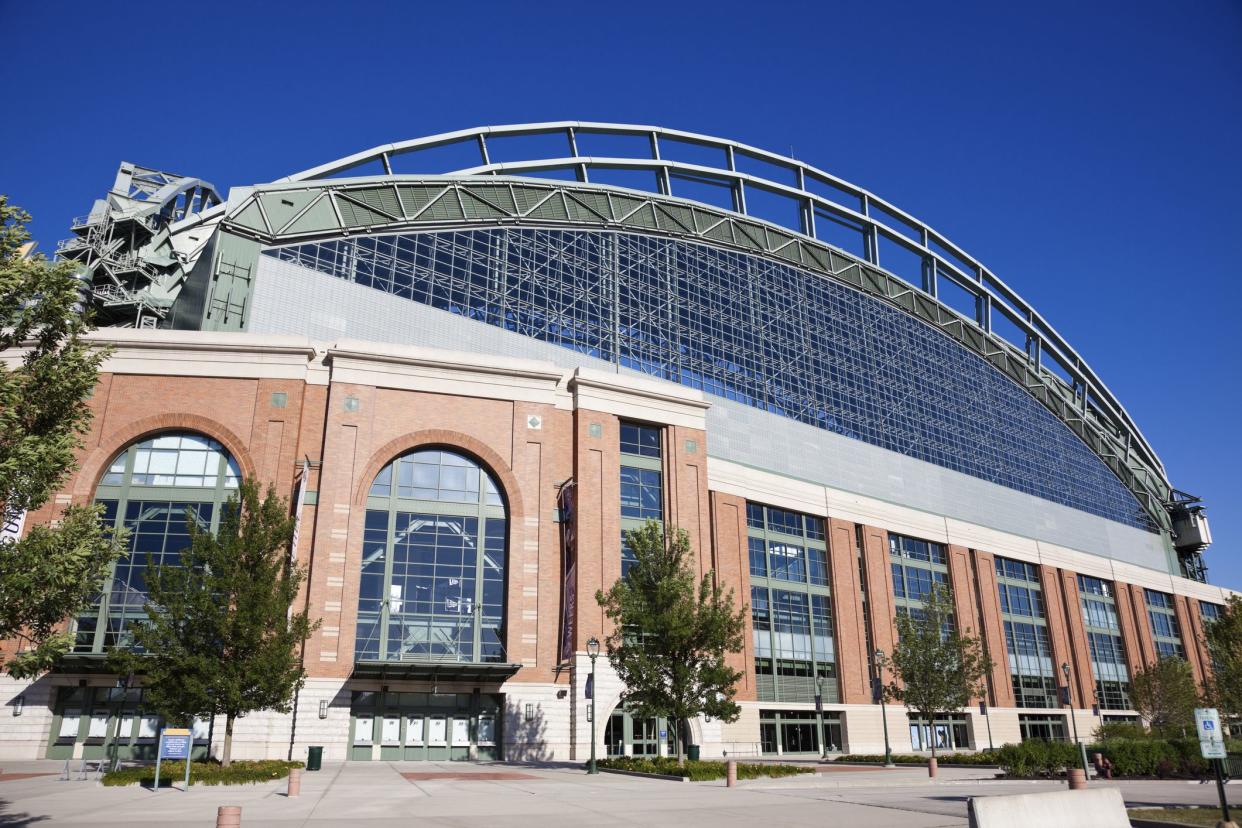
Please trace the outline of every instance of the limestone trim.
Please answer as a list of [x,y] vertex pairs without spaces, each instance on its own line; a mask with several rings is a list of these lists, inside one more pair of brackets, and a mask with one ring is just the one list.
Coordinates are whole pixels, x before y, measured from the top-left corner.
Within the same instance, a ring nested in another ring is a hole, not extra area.
[[706,411],[711,405],[700,392],[660,382],[579,367],[574,370],[567,387],[573,395],[575,407],[613,414],[624,419],[632,419],[706,431]]

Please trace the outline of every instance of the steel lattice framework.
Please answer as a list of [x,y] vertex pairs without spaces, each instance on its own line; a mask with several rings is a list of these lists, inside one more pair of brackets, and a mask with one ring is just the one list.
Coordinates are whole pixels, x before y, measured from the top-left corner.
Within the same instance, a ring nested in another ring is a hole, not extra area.
[[[218,230],[268,246],[353,235],[499,226],[603,228],[679,237],[771,258],[861,289],[929,323],[993,364],[1062,420],[1136,495],[1160,528],[1170,529],[1168,505],[1175,497],[1161,462],[1128,413],[1087,363],[1034,308],[977,260],[934,229],[864,189],[800,161],[729,140],[659,127],[566,121],[469,129],[380,146],[267,184],[233,191],[227,205],[213,206],[209,201],[171,226],[158,252],[180,259],[159,299],[174,295],[202,249],[203,241]],[[211,268],[227,295],[246,295],[254,262],[240,263],[217,251]],[[650,192],[600,183],[618,171],[649,173],[654,183]],[[851,253],[836,245],[831,233],[820,233],[826,222],[858,232],[863,249]],[[754,205],[776,198],[795,205],[784,224],[760,218]],[[660,320],[665,309],[653,306],[635,322],[653,342],[666,335]],[[600,137],[630,142],[625,151],[594,155],[579,149]],[[695,194],[705,186],[728,194],[727,206],[713,206]],[[920,272],[899,274],[892,251],[917,258]],[[245,325],[244,304],[232,304],[226,327]],[[970,296],[970,309],[960,312],[946,295]],[[701,153],[686,161],[687,147]],[[447,163],[444,150],[456,153]]]

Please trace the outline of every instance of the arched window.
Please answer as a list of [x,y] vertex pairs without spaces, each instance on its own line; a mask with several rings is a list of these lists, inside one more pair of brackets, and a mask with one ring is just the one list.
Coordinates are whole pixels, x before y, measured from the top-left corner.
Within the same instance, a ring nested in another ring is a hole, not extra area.
[[507,523],[505,506],[492,478],[471,459],[444,449],[417,450],[394,460],[377,475],[368,495],[360,584],[355,661],[413,661],[504,662],[503,627]]
[[218,442],[196,433],[165,433],[131,445],[111,463],[96,492],[96,502],[104,506],[104,522],[115,527],[125,527],[130,531],[129,554],[114,566],[95,605],[76,620],[75,652],[103,652],[125,641],[126,630],[145,615],[143,607],[147,598],[146,577],[148,565],[176,565],[189,542],[187,515],[201,527],[214,531],[218,525],[221,508],[237,485],[240,474],[236,462]]

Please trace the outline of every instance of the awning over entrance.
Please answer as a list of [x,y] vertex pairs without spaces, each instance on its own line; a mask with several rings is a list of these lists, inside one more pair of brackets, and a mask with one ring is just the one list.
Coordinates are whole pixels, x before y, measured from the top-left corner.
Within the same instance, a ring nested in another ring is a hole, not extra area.
[[424,661],[360,661],[355,663],[351,677],[387,680],[405,680],[478,682],[499,683],[514,675],[521,668],[520,664],[506,663],[431,662]]

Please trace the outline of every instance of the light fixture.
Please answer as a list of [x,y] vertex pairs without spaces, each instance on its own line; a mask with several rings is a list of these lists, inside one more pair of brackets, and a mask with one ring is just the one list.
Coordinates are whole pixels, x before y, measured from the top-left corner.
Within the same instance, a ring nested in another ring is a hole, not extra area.
[[599,639],[594,636],[587,639],[587,655],[594,659],[599,653]]
[[328,715],[328,700],[324,699],[319,701],[319,719],[326,719]]
[[12,716],[21,716],[24,708],[24,694],[19,694],[14,700]]

